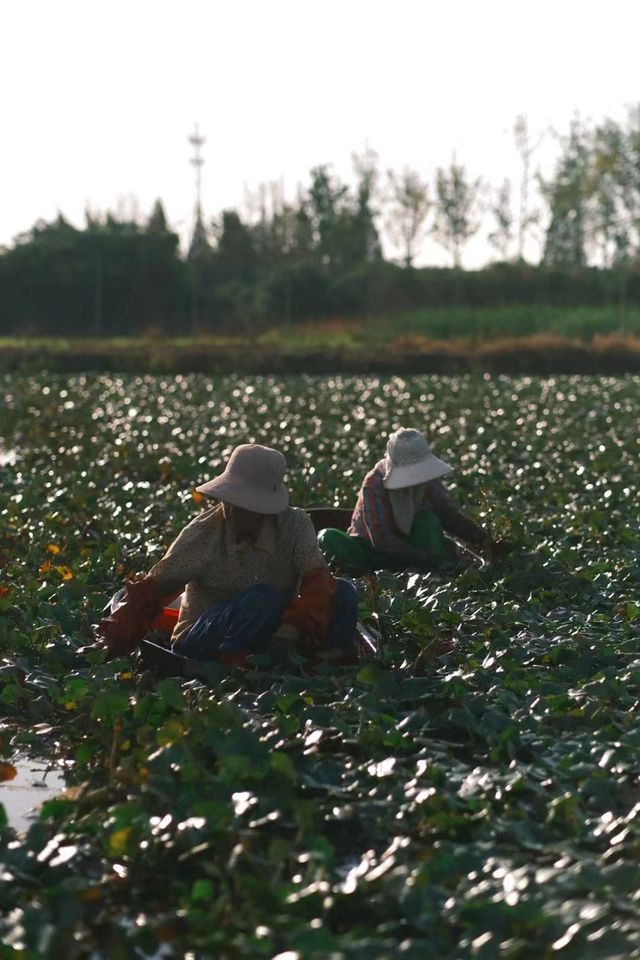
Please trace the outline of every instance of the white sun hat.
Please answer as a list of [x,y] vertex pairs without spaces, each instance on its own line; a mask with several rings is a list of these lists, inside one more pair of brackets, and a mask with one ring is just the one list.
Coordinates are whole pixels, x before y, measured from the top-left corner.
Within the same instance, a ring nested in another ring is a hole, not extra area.
[[401,428],[389,436],[387,446],[384,485],[388,490],[399,489],[424,483],[451,473],[453,468],[434,455],[424,434],[416,429]]
[[286,461],[282,453],[274,449],[256,444],[243,444],[233,450],[223,473],[209,481],[197,487],[196,490],[208,497],[215,498],[244,509],[261,514],[275,514],[285,510],[289,503],[289,494],[283,480],[286,469]]

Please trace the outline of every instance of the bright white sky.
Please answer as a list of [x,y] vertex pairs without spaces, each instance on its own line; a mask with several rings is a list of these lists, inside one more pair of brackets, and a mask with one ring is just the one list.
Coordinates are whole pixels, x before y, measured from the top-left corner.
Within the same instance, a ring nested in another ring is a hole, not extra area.
[[[382,170],[410,165],[429,178],[455,154],[472,172],[498,185],[505,175],[517,181],[519,170],[511,131],[516,114],[527,113],[533,134],[552,126],[564,132],[576,110],[584,119],[625,115],[625,106],[640,100],[638,61],[640,2],[634,0],[339,0],[7,0],[0,4],[0,118],[1,128],[0,245],[42,218],[51,219],[60,211],[80,225],[87,203],[96,209],[116,208],[133,195],[145,214],[159,195],[171,222],[185,237],[191,222],[194,186],[186,137],[197,120],[206,138],[202,204],[208,218],[226,207],[243,207],[246,187],[281,178],[290,198],[313,166],[327,161],[344,179],[351,176],[351,153],[369,145],[379,153]],[[484,261],[489,250],[480,238],[470,245],[464,259],[467,266]],[[538,163],[548,170],[555,148],[550,135],[538,154]],[[421,260],[447,263],[445,253],[427,242]]]

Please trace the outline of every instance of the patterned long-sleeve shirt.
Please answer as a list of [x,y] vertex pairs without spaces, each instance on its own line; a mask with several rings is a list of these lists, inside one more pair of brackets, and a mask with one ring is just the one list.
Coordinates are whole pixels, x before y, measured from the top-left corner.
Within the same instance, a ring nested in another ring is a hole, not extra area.
[[[408,562],[424,560],[422,552],[408,543],[396,525],[388,492],[384,484],[385,460],[378,463],[365,477],[360,490],[348,534],[359,537],[390,554]],[[441,522],[444,530],[454,536],[473,544],[480,544],[486,537],[485,530],[463,514],[449,493],[443,481],[437,478],[426,484],[424,505],[434,510]]]
[[[214,605],[257,583],[263,583],[284,591],[291,596],[292,603],[285,614],[285,621],[301,628],[301,632],[319,631],[327,624],[332,611],[335,585],[317,543],[312,523],[303,509],[289,508],[279,514],[265,517],[258,536],[255,540],[238,541],[219,507],[215,507],[196,517],[185,527],[164,556],[149,572],[161,596],[175,595],[186,586],[181,602],[179,618],[173,634],[173,642],[185,635],[201,614]],[[302,586],[304,597],[297,596]]]

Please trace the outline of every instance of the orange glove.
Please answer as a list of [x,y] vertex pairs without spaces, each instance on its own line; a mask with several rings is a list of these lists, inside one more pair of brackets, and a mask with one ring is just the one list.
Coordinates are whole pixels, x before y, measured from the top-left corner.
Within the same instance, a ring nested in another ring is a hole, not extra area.
[[138,581],[127,581],[125,585],[125,597],[113,613],[100,621],[96,629],[96,639],[105,645],[112,656],[126,656],[132,653],[148,631],[156,617],[162,610],[165,600],[160,594],[155,582],[151,577]]
[[302,581],[299,595],[284,612],[283,625],[295,628],[304,639],[316,646],[322,645],[334,611],[336,586],[335,577],[325,568],[317,568],[307,573]]

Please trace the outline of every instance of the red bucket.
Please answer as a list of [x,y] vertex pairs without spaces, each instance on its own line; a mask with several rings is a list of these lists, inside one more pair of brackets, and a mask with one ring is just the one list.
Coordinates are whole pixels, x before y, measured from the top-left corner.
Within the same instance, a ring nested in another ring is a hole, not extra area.
[[180,608],[181,596],[180,596],[164,607],[162,611],[155,620],[152,625],[152,629],[165,631],[169,633],[172,633],[177,623]]

